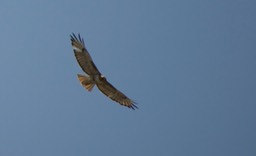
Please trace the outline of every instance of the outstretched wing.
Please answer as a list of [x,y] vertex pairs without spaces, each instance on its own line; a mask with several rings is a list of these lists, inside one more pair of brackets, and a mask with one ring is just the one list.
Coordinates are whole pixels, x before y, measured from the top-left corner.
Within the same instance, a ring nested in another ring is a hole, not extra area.
[[118,90],[113,86],[104,78],[102,79],[101,79],[99,83],[96,83],[97,86],[101,92],[114,101],[115,101],[124,106],[126,106],[133,109],[138,108],[135,104],[137,104],[132,100],[128,98],[128,97]]
[[80,34],[78,34],[78,39],[74,33],[71,36],[70,34],[71,39],[71,43],[74,51],[75,56],[79,64],[83,71],[89,75],[91,75],[100,74],[100,73],[95,65],[92,60],[92,59],[85,46],[84,41],[80,36]]

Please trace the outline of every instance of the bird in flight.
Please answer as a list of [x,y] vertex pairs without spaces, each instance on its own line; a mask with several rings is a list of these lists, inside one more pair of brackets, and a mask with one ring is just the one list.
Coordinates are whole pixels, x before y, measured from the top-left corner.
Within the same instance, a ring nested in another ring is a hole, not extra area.
[[87,75],[85,75],[77,74],[79,80],[82,86],[89,91],[93,91],[92,90],[96,83],[96,85],[101,92],[114,101],[122,105],[132,109],[139,108],[135,105],[136,103],[121,92],[108,82],[106,78],[101,74],[95,65],[90,55],[85,46],[83,38],[82,39],[79,33],[78,37],[73,33],[74,34],[70,35],[71,39],[71,43],[73,48],[74,54],[78,63],[82,69]]

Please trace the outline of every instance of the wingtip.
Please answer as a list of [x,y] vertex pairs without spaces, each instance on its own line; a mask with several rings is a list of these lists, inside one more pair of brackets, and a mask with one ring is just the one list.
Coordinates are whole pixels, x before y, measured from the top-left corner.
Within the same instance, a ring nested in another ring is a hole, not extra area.
[[81,36],[79,32],[78,35],[75,35],[75,33],[73,33],[69,36],[71,37],[71,42],[78,41],[82,43],[84,46],[85,44],[84,45],[84,40]]
[[137,103],[135,102],[134,102],[128,107],[134,110],[139,109],[137,105],[136,107]]
[[70,36],[71,40],[71,42],[73,42],[77,39],[75,34],[73,32]]

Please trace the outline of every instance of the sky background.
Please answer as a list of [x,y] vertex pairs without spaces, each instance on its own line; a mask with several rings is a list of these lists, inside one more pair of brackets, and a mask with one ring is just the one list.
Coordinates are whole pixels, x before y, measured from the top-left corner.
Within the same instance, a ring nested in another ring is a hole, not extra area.
[[[256,150],[256,17],[256,0],[216,0],[212,1],[198,0],[132,0],[128,1],[112,0],[46,0],[42,1],[32,0],[2,0],[0,7],[0,117],[0,156],[7,156],[129,156],[256,156]],[[108,81],[138,103],[139,109],[134,111],[117,104],[106,97],[96,88],[90,93],[85,90],[78,81],[76,74],[83,73],[75,59],[70,42],[69,34],[74,33],[80,33],[98,69],[107,77]]]

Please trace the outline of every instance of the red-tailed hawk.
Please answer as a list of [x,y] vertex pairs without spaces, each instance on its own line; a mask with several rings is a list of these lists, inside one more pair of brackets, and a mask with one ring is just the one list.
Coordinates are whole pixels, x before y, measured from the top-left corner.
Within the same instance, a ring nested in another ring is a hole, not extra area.
[[81,37],[79,33],[77,38],[74,33],[70,35],[71,39],[71,43],[73,48],[76,59],[82,69],[88,76],[83,75],[79,74],[77,75],[81,85],[89,91],[93,91],[92,90],[96,83],[96,85],[101,92],[114,101],[115,101],[124,106],[126,106],[133,109],[138,108],[133,100],[129,99],[128,97],[118,90],[107,81],[105,77],[101,74],[95,65],[92,59],[85,46],[84,41]]

